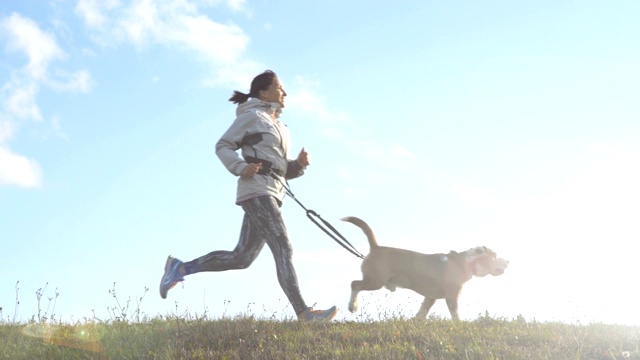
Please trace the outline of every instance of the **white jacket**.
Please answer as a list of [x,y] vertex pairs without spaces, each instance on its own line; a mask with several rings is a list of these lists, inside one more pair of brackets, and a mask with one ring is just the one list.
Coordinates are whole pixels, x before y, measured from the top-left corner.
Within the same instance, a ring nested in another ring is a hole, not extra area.
[[[274,196],[281,203],[285,195],[284,185],[285,179],[292,179],[303,175],[304,169],[294,160],[289,160],[289,152],[291,144],[290,132],[282,122],[278,120],[281,110],[280,105],[276,103],[266,102],[256,98],[251,98],[244,103],[239,104],[236,110],[237,118],[216,144],[216,154],[225,166],[233,175],[239,176],[237,189],[236,204],[253,197],[268,195]],[[273,168],[281,172],[278,181],[271,176],[257,174],[251,177],[241,176],[248,164],[245,160],[246,156],[263,160],[263,169],[266,162],[271,163]],[[241,157],[236,150],[241,149]]]

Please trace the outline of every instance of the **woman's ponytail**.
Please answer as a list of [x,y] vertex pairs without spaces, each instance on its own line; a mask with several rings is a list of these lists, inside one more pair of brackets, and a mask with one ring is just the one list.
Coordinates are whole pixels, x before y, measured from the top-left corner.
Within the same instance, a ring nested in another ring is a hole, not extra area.
[[273,71],[269,70],[265,70],[264,72],[255,77],[252,81],[250,90],[249,95],[236,90],[233,94],[228,100],[236,104],[241,104],[247,101],[251,97],[257,98],[260,90],[267,90],[272,83],[276,75]]
[[248,94],[246,94],[236,90],[233,94],[229,99],[229,101],[233,102],[235,104],[241,104],[245,102],[249,99],[250,95]]

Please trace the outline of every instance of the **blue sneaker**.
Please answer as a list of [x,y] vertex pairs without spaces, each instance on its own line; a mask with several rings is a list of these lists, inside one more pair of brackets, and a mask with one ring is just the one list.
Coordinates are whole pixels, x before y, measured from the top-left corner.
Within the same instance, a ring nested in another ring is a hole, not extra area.
[[305,322],[309,321],[312,322],[328,322],[332,320],[336,316],[337,312],[336,305],[326,310],[315,310],[311,307],[305,309],[302,313],[298,314],[298,320]]
[[165,266],[165,271],[162,277],[160,285],[160,295],[162,299],[166,299],[168,290],[172,288],[179,282],[184,281],[183,277],[179,275],[178,270],[180,266],[183,262],[171,256],[168,256]]

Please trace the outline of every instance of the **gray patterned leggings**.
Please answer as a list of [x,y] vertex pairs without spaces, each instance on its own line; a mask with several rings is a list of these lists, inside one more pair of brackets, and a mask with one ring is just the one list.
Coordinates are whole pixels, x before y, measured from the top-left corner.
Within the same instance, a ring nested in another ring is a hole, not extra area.
[[265,244],[269,245],[275,261],[278,281],[297,315],[308,307],[300,294],[296,273],[292,261],[292,248],[287,233],[278,202],[273,196],[262,196],[241,202],[240,204],[245,213],[238,243],[233,251],[218,250],[185,263],[184,267],[187,275],[200,272],[211,271],[222,271],[248,268],[257,257]]

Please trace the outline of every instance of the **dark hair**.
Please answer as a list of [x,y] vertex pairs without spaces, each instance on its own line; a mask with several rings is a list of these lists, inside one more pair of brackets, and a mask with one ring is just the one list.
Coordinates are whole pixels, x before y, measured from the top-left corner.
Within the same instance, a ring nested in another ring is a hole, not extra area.
[[258,75],[252,80],[250,90],[248,94],[243,93],[239,91],[235,90],[229,100],[235,104],[241,104],[247,101],[250,97],[257,98],[260,90],[266,90],[273,82],[274,78],[276,78],[276,73],[270,70],[265,70],[264,72]]

